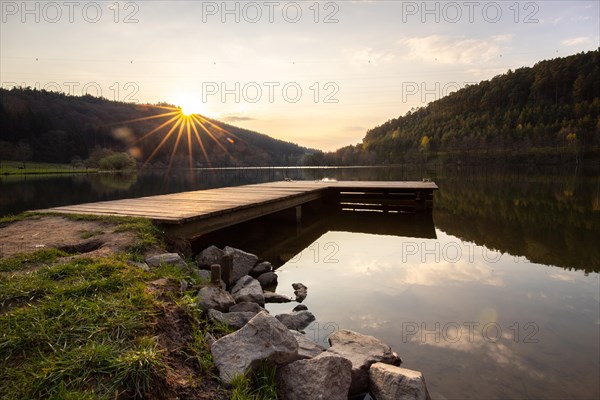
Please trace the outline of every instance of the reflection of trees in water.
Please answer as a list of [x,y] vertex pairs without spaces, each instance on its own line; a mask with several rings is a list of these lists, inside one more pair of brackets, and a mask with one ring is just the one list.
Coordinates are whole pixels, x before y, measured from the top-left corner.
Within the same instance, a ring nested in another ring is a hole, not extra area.
[[131,173],[101,173],[97,174],[89,181],[91,189],[96,193],[102,195],[109,194],[118,191],[127,191],[137,182],[138,178],[136,171]]
[[537,176],[529,174],[504,174],[498,175],[441,178],[437,180],[442,189],[435,195],[434,208],[434,219],[437,227],[464,240],[526,258],[537,263],[584,270],[600,272],[600,249],[596,242],[600,236],[600,213],[594,210],[596,180],[579,176]]

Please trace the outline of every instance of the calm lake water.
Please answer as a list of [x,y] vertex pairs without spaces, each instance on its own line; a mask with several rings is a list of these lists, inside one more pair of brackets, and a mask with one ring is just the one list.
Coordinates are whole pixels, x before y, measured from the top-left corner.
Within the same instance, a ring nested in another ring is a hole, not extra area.
[[[209,244],[230,245],[251,251],[279,266],[278,292],[293,296],[292,282],[303,282],[309,289],[305,303],[318,319],[305,332],[315,340],[326,344],[326,336],[336,329],[349,329],[376,336],[389,344],[402,356],[404,367],[423,371],[433,398],[514,399],[595,399],[600,397],[600,245],[600,180],[597,175],[561,171],[519,172],[371,168],[365,169],[289,169],[198,171],[192,174],[122,176],[104,175],[18,180],[0,179],[0,214],[64,204],[269,181],[282,179],[397,180],[432,178],[441,188],[435,195],[433,214],[401,215],[307,211],[300,227],[273,217],[246,223],[193,243],[197,251]],[[272,312],[290,311],[294,304],[268,306]]]

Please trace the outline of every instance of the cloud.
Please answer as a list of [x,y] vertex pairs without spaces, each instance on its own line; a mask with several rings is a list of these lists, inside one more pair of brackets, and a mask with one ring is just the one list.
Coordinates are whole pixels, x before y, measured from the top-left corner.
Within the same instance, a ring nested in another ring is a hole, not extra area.
[[566,39],[561,41],[561,44],[567,46],[571,46],[569,47],[576,46],[585,45],[591,42],[591,39],[588,37],[574,37],[576,38],[572,38]]
[[250,121],[255,120],[255,118],[242,116],[236,115],[227,115],[220,118],[220,120],[224,122],[237,122]]
[[[515,338],[506,332],[497,338],[493,336],[495,333],[494,329],[488,332],[489,337],[481,331],[481,326],[476,327],[473,331],[469,331],[466,326],[460,326],[459,330],[452,330],[448,329],[447,338],[438,341],[428,340],[423,341],[418,335],[411,338],[411,341],[419,345],[423,345],[453,350],[461,352],[474,354],[479,358],[486,358],[494,362],[503,367],[509,367],[516,368],[523,372],[537,379],[544,379],[544,374],[536,369],[534,365],[515,351],[511,342]],[[498,340],[490,340],[490,338],[497,339]]]
[[477,64],[488,61],[501,55],[501,45],[511,42],[513,37],[512,35],[502,35],[494,36],[489,39],[467,39],[463,37],[453,38],[437,35],[432,35],[421,37],[403,38],[398,42],[408,48],[408,57],[414,59],[422,59],[426,61],[434,61],[446,64]]

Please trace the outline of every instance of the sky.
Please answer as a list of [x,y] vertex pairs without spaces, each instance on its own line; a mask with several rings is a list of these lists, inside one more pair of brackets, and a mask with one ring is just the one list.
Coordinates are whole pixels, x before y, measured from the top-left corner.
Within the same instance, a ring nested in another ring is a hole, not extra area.
[[539,61],[597,49],[600,45],[600,1],[206,1],[1,1],[0,50],[0,85],[5,88],[27,86],[79,95],[99,95],[112,100],[140,103],[166,102],[182,107],[185,112],[195,112],[304,146],[329,150],[360,142],[367,130],[466,86]]

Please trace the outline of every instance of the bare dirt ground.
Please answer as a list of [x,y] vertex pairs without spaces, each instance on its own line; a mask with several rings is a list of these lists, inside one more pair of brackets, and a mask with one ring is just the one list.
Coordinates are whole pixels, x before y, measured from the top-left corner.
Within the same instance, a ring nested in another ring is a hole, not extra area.
[[45,216],[37,218],[29,218],[25,220],[16,222],[0,228],[0,259],[10,257],[18,253],[30,253],[41,249],[56,248],[72,253],[84,253],[88,256],[97,256],[101,257],[124,251],[133,246],[136,240],[135,233],[126,231],[115,233],[116,224],[104,221],[76,221],[57,216]]

